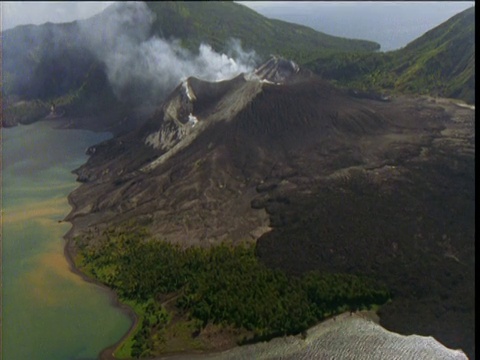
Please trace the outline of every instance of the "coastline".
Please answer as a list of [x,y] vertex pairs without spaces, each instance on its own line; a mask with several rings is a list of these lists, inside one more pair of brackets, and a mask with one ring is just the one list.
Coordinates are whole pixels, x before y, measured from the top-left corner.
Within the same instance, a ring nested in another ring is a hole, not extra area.
[[[325,319],[311,327],[307,331],[308,335],[313,334],[307,343],[301,340],[299,335],[275,338],[267,342],[261,342],[249,345],[241,346],[235,346],[226,350],[213,350],[203,352],[187,351],[179,353],[167,353],[148,359],[152,360],[169,359],[226,359],[230,358],[245,359],[254,353],[259,356],[258,358],[271,359],[272,357],[267,356],[272,346],[293,347],[284,354],[286,356],[297,356],[293,353],[300,350],[300,348],[306,344],[312,345],[316,337],[323,333],[327,333],[346,321],[345,326],[348,328],[353,319],[363,320],[367,323],[374,323],[386,332],[400,339],[405,338],[409,338],[411,342],[420,337],[416,335],[410,336],[404,336],[388,331],[379,324],[379,316],[373,309],[368,311],[346,312]],[[139,319],[131,307],[120,302],[119,298],[115,292],[105,285],[96,280],[89,277],[77,268],[74,261],[74,250],[73,235],[78,228],[73,219],[68,220],[63,220],[71,223],[71,227],[64,237],[66,241],[64,248],[64,254],[69,265],[70,271],[80,276],[83,280],[96,285],[108,294],[111,301],[112,306],[116,307],[125,314],[132,320],[132,324],[128,330],[118,341],[102,350],[98,355],[99,360],[116,360],[117,358],[113,355],[115,350],[129,337],[139,324]],[[461,353],[456,350],[445,348],[448,351],[458,352],[458,356],[448,358],[468,359],[463,352]],[[67,198],[72,209],[70,213],[74,213],[78,208],[69,195]],[[422,337],[425,340],[434,339],[431,337]]]
[[[126,333],[116,342],[101,350],[98,355],[98,359],[103,360],[118,360],[113,354],[117,349],[135,330],[139,322],[139,318],[132,308],[120,301],[118,295],[111,289],[102,283],[95,279],[91,278],[77,268],[74,261],[74,255],[73,251],[74,247],[72,235],[78,227],[74,223],[73,218],[69,220],[62,220],[70,223],[71,227],[64,237],[66,241],[64,248],[64,254],[69,265],[70,271],[78,275],[85,281],[97,286],[109,296],[112,306],[116,307],[125,314],[132,320],[132,324]],[[242,348],[242,346],[235,346],[229,349],[204,351],[204,352],[187,351],[180,353],[166,353],[158,357],[150,358],[151,360],[170,359],[185,359],[196,358],[201,359],[220,356],[224,355],[238,348]],[[324,319],[307,330],[307,332],[319,327],[324,328],[336,323],[336,320],[342,321],[345,317],[356,316],[373,322],[379,325],[379,318],[376,312],[372,310],[365,310],[352,313],[346,312]],[[76,212],[77,208],[76,204],[72,200],[70,194],[67,198],[72,209],[70,213]],[[285,337],[278,337],[271,340],[281,341],[286,338],[291,339],[296,338],[300,338],[300,335],[292,335]],[[268,342],[260,342],[251,345],[268,343]]]
[[85,281],[98,287],[108,295],[112,306],[117,308],[131,319],[132,323],[127,332],[115,343],[110,345],[98,353],[98,359],[103,360],[116,360],[113,354],[117,348],[136,328],[139,321],[138,317],[131,307],[121,302],[117,294],[111,289],[102,283],[95,279],[91,278],[77,268],[75,264],[72,251],[74,246],[72,234],[76,231],[76,226],[72,220],[64,220],[72,213],[77,212],[77,205],[71,200],[71,192],[67,198],[68,202],[71,207],[70,213],[61,222],[68,222],[72,225],[69,230],[63,237],[66,241],[64,245],[64,254],[71,272],[81,277]]
[[[73,218],[69,220],[66,220],[72,224],[71,228],[64,237],[67,241],[64,250],[66,258],[70,265],[71,271],[81,276],[86,281],[97,284],[102,288],[104,288],[112,299],[112,304],[126,313],[132,320],[133,324],[124,336],[119,341],[103,350],[99,355],[101,359],[115,359],[113,352],[135,329],[138,322],[138,318],[131,308],[121,303],[120,302],[117,296],[111,289],[95,280],[88,277],[75,267],[74,258],[74,251],[73,253],[74,246],[72,238],[76,230],[81,229],[81,225],[75,225],[75,219]],[[73,202],[69,194],[68,199],[69,203],[72,208],[70,214],[77,212],[77,207]],[[448,108],[464,107],[453,103],[447,103],[449,104]],[[181,354],[173,354],[170,356],[166,354],[161,356],[163,358],[167,358],[179,356]],[[188,356],[188,352],[182,355],[184,356]]]
[[[117,360],[113,354],[118,347],[137,327],[139,319],[133,309],[127,305],[121,302],[117,294],[107,286],[97,280],[90,277],[77,268],[75,264],[73,251],[74,247],[73,240],[73,235],[78,227],[74,222],[74,218],[69,219],[70,215],[77,212],[78,207],[73,201],[71,197],[72,192],[80,186],[80,182],[77,187],[68,194],[67,199],[68,203],[71,208],[70,211],[61,221],[70,223],[71,227],[63,237],[65,241],[64,248],[64,255],[69,266],[71,272],[81,277],[85,281],[96,286],[106,293],[112,306],[119,309],[123,313],[128,316],[132,323],[130,327],[124,335],[116,342],[101,350],[98,355],[98,359],[103,360]],[[70,129],[87,130],[81,127],[70,127],[72,120],[67,124],[67,118],[54,119],[45,117],[42,121],[55,123],[59,125],[53,127],[59,130],[66,130]],[[115,135],[111,131],[107,131],[98,129],[89,129],[88,130],[99,133],[102,132],[109,132],[111,136]]]
[[[2,331],[3,356],[14,359],[48,359],[81,358],[96,359],[104,348],[120,339],[136,323],[132,312],[118,304],[108,289],[93,281],[79,271],[73,262],[76,252],[71,253],[72,244],[69,240],[73,224],[66,224],[65,217],[73,208],[68,196],[79,184],[71,173],[72,169],[86,162],[85,148],[112,136],[107,133],[96,133],[83,130],[59,131],[57,127],[62,121],[51,119],[28,125],[20,125],[7,131],[9,145],[5,154],[8,158],[2,175],[7,176],[9,195],[5,210],[10,214],[4,230],[8,238],[8,260],[2,264],[9,275],[7,302],[3,303],[9,316],[1,321],[8,333]],[[90,282],[100,286],[91,287]]]
[[[72,225],[69,230],[63,237],[66,241],[64,248],[64,255],[69,265],[70,271],[79,276],[86,282],[96,285],[110,297],[111,305],[117,308],[125,314],[131,319],[132,323],[127,332],[116,342],[101,350],[98,356],[98,360],[118,360],[113,354],[118,348],[135,330],[139,323],[139,318],[131,307],[121,302],[117,294],[107,286],[95,279],[88,276],[76,267],[74,259],[74,250],[73,235],[78,229],[78,225],[75,224],[74,219],[69,217],[79,209],[72,199],[70,193],[67,198],[71,209],[70,213],[61,222],[68,222]],[[156,357],[148,358],[150,360],[173,359],[206,359],[220,357],[243,348],[260,344],[266,345],[272,341],[289,341],[293,339],[301,339],[301,334],[281,337],[276,337],[268,341],[264,341],[242,346],[238,345],[227,349],[213,349],[200,352],[190,351],[171,353],[166,353]],[[319,328],[325,329],[336,323],[352,316],[356,317],[360,317],[366,320],[371,321],[379,325],[379,317],[375,310],[362,310],[351,313],[349,311],[326,318],[307,329],[307,333]]]

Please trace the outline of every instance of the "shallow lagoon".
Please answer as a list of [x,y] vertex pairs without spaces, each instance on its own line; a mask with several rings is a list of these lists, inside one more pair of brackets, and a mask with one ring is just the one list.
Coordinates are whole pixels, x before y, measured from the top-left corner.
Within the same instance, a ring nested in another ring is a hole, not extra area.
[[71,171],[86,161],[85,148],[108,138],[110,134],[76,130],[54,130],[55,122],[41,122],[35,124],[2,130],[2,190],[3,194],[2,215],[2,274],[3,278],[2,301],[2,360],[37,360],[96,359],[102,349],[118,341],[131,325],[131,320],[117,308],[111,306],[111,297],[105,290],[85,281],[71,271],[64,255],[64,234],[71,228],[69,223],[58,223],[71,211],[66,196],[78,185]]

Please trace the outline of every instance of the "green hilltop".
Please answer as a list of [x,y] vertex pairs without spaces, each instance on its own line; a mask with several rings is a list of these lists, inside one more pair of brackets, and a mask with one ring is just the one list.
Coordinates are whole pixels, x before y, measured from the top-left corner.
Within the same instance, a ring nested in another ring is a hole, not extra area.
[[475,43],[474,39],[475,21],[475,9],[472,7],[456,15],[399,50],[383,53],[355,53],[335,54],[309,62],[308,66],[317,73],[344,86],[353,87],[364,90],[377,90],[418,94],[424,94],[461,99],[469,103],[475,103]]
[[155,13],[156,17],[153,27],[153,33],[161,34],[167,38],[181,38],[184,46],[193,50],[197,49],[202,42],[210,44],[217,51],[227,51],[229,40],[233,38],[240,40],[244,49],[254,49],[264,60],[271,54],[278,54],[303,64],[310,59],[336,52],[368,52],[379,50],[379,44],[370,41],[349,39],[328,35],[314,30],[308,27],[265,17],[243,5],[232,2],[186,2],[164,1],[160,2],[147,2],[148,7]]

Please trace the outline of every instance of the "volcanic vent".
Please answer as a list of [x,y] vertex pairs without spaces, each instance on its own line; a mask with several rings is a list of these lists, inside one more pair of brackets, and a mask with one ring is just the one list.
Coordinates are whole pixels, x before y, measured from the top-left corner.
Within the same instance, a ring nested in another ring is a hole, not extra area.
[[[297,78],[300,71],[300,67],[295,62],[281,58],[276,56],[272,56],[267,62],[263,64],[254,71],[254,75],[258,76],[262,81],[267,82],[273,84],[283,84],[292,79]],[[304,71],[302,69],[302,74]]]
[[[242,74],[230,80],[211,83],[191,77],[180,83],[151,119],[140,129],[97,146],[94,154],[86,165],[77,170],[79,177],[85,184],[72,194],[71,199],[83,211],[72,212],[68,218],[85,226],[76,229],[98,227],[132,218],[146,218],[153,233],[162,234],[162,238],[184,244],[209,244],[224,240],[236,241],[257,238],[270,224],[267,213],[253,209],[250,202],[258,202],[259,191],[265,182],[274,183],[279,187],[294,188],[315,179],[329,177],[343,168],[358,167],[378,167],[395,162],[395,158],[384,158],[393,143],[386,133],[405,133],[405,126],[396,126],[403,121],[401,112],[376,102],[356,99],[337,89],[290,61],[274,57],[261,66],[252,74]],[[438,124],[433,125],[427,116],[414,121],[419,124],[420,130],[413,126],[408,141],[418,146],[426,141],[426,134],[439,128]],[[379,145],[373,149],[365,145],[374,140]],[[97,196],[84,196],[93,192]]]

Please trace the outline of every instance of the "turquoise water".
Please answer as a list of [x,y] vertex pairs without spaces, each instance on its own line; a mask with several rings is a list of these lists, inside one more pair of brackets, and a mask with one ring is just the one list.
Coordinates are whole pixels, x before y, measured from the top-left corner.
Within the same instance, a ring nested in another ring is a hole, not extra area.
[[119,340],[128,330],[132,320],[111,305],[111,300],[105,290],[84,281],[77,275],[71,272],[63,253],[65,242],[62,236],[71,228],[69,223],[58,223],[71,211],[66,196],[78,185],[71,171],[88,160],[84,153],[86,148],[109,137],[106,133],[101,134],[79,130],[55,130],[52,122],[42,122],[31,125],[2,130],[2,190],[3,194],[2,239],[2,360],[41,360],[96,359],[101,350]]

